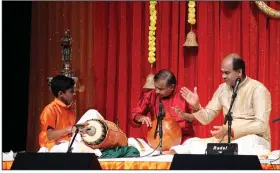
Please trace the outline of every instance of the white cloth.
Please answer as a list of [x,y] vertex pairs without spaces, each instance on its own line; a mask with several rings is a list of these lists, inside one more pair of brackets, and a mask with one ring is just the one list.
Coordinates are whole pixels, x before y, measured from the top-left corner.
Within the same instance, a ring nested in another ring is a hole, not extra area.
[[[238,145],[238,155],[259,155],[257,156],[268,154],[270,151],[270,145],[268,141],[267,141],[263,138],[256,135],[249,135],[242,137],[231,142],[233,143],[237,143]],[[181,145],[175,146],[170,149],[173,150],[177,153],[180,154],[205,154],[205,151],[207,147],[207,143],[212,142],[210,141],[206,141],[205,139],[195,138],[191,138],[187,140]]]
[[[96,119],[104,119],[100,113],[97,110],[91,109],[87,111],[80,119],[77,123],[78,124],[82,124],[89,120]],[[82,139],[80,133],[78,133],[75,139],[76,142],[82,142]],[[73,136],[72,137],[73,139]]]
[[[72,147],[73,149],[72,148],[72,153],[93,153],[97,156],[101,156],[102,154],[100,150],[98,149],[93,149],[87,146],[82,142],[77,142],[76,139],[73,143]],[[53,146],[49,152],[56,153],[67,152],[67,150],[70,144],[70,142],[66,141],[64,141],[59,144],[54,146],[54,148]]]
[[41,147],[38,152],[41,153],[48,152],[48,148],[45,147]]
[[[267,160],[268,159],[275,160],[279,158],[280,156],[280,150],[274,150],[273,152],[269,153]],[[280,161],[280,160],[279,159],[279,161]],[[279,163],[280,165],[280,162]]]
[[[153,151],[155,150],[149,146],[143,139],[139,138],[134,138],[130,137],[129,139],[128,137],[128,146],[131,146],[136,147],[140,154],[140,157],[145,156],[152,156],[157,155],[161,152],[157,151]],[[141,145],[142,143],[142,147]]]
[[[78,133],[72,146],[73,149],[72,150],[73,153],[94,153],[98,156],[101,156],[102,152],[98,149],[92,149],[84,144],[81,137],[80,133]],[[60,141],[60,143],[54,146],[50,149],[50,151],[45,147],[40,148],[38,152],[67,152],[68,147],[73,139],[74,135],[74,133],[72,137],[71,136],[71,141]],[[96,110],[92,109],[90,109],[83,115],[77,123],[77,124],[81,124],[84,123],[89,120],[94,119],[103,119],[103,118],[100,113]]]
[[14,159],[14,152],[10,150],[10,152],[4,152],[3,155],[3,161],[13,161]]

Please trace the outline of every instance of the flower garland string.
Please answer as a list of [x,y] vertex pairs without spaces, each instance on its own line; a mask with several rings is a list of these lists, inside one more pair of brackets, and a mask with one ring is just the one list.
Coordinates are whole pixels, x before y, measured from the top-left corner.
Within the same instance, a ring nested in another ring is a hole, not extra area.
[[196,18],[195,11],[195,5],[196,7],[195,1],[189,1],[188,4],[188,8],[189,6],[188,11],[188,23],[192,25],[191,26],[197,23],[196,22],[195,16]]
[[156,32],[156,23],[157,17],[156,4],[157,4],[156,0],[151,0],[150,3],[149,7],[150,13],[150,19],[149,34],[148,39],[149,37],[148,48],[149,51],[148,56],[148,60],[151,65],[151,69],[153,66],[153,64],[156,60],[155,56],[156,48],[156,36],[155,38]]

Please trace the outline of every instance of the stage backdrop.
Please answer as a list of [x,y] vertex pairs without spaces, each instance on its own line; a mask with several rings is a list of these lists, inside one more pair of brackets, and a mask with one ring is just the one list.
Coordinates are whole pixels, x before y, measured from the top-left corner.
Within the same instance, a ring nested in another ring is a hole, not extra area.
[[[38,150],[39,117],[43,108],[53,100],[47,84],[47,77],[57,75],[62,67],[62,63],[60,41],[66,28],[71,30],[73,41],[73,69],[85,87],[85,92],[77,94],[77,118],[81,117],[85,111],[92,108],[98,110],[107,120],[114,121],[118,118],[120,127],[128,136],[143,137],[143,129],[132,129],[128,123],[131,111],[136,105],[142,91],[146,76],[150,73],[150,66],[147,60],[148,50],[149,2],[33,2],[32,21],[32,34],[30,76],[30,90],[27,150],[34,151]],[[155,71],[164,68],[172,70],[175,74],[179,84],[191,88],[197,85],[202,105],[206,105],[222,80],[220,69],[220,65],[222,57],[231,52],[239,53],[245,60],[247,67],[247,75],[264,83],[272,95],[272,111],[270,119],[272,142],[272,149],[280,149],[280,123],[271,123],[272,118],[280,117],[280,20],[268,18],[260,12],[253,2],[197,2],[197,23],[194,30],[198,38],[198,48],[186,48],[182,46],[185,40],[186,35],[190,30],[187,20],[187,2],[158,2],[157,7],[156,58],[157,58]],[[224,118],[220,116],[208,126],[199,126],[195,128],[198,137],[209,137],[213,125],[220,125]],[[266,2],[273,8],[280,9],[280,4],[276,2]]]

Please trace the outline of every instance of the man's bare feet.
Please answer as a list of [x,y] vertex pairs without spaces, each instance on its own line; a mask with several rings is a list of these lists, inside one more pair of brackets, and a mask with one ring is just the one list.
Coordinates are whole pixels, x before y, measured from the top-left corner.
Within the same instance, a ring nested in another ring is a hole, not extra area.
[[171,151],[163,151],[163,154],[166,155],[171,155],[178,154],[173,150],[169,150]]

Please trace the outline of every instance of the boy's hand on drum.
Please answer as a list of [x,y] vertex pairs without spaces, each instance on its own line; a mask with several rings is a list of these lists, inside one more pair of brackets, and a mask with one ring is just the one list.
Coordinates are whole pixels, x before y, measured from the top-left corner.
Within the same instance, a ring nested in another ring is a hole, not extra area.
[[143,123],[141,124],[146,124],[148,128],[149,127],[152,127],[152,122],[150,118],[146,116],[144,116],[138,120],[141,122]]
[[85,126],[88,126],[89,124],[90,123],[86,122],[82,124]]
[[82,135],[87,133],[86,130],[86,128],[81,128],[80,130],[79,128],[79,133]]

